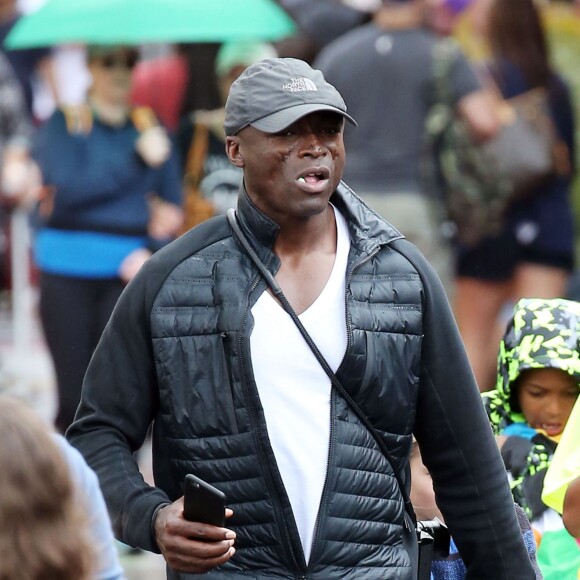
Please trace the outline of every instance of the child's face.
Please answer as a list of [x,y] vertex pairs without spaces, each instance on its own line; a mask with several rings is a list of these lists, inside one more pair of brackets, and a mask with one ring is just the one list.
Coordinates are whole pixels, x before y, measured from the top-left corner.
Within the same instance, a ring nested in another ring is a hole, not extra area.
[[567,422],[579,392],[579,388],[575,378],[562,370],[550,368],[544,369],[534,369],[526,371],[522,374],[518,382],[518,398],[522,413],[531,427],[544,430],[548,436],[555,436],[561,434]]
[[411,483],[410,498],[412,503],[418,520],[430,520],[436,517],[443,520],[440,510],[436,505],[432,479],[427,469],[424,465],[418,448],[412,455],[410,460],[411,474]]

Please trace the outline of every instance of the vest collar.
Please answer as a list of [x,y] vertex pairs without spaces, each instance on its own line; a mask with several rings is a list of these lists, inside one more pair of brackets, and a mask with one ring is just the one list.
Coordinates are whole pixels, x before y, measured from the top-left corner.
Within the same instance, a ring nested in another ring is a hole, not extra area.
[[[404,237],[400,232],[370,208],[366,204],[348,185],[341,181],[330,200],[347,219],[352,240],[359,246],[364,247],[383,245],[397,239]],[[279,226],[256,207],[248,195],[244,184],[242,183],[238,199],[238,208],[237,215],[243,228],[265,246],[271,249],[279,231]]]

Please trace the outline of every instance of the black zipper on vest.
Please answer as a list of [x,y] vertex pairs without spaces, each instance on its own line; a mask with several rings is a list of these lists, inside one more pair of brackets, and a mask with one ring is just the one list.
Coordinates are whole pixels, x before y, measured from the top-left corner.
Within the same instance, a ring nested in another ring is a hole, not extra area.
[[323,487],[320,505],[316,519],[310,555],[309,562],[314,560],[315,550],[318,538],[320,523],[328,505],[328,497],[329,495],[327,491],[329,476],[329,472],[331,464],[331,459],[334,453],[334,438],[333,440],[334,426],[335,400],[335,395],[331,384],[330,416],[329,445],[327,458],[326,471]]
[[[245,312],[240,331],[238,341],[238,348],[242,378],[243,389],[245,390],[251,416],[257,430],[259,428],[259,424],[258,413],[254,401],[251,395],[248,391],[248,379],[243,354],[243,338],[249,311],[249,307]],[[295,566],[296,572],[302,576],[306,572],[300,565],[294,550],[288,527],[284,515],[278,507],[275,501],[276,519],[281,522],[286,545],[291,561]],[[256,446],[260,459],[261,464],[267,466],[265,471],[269,479],[270,489],[274,490],[276,489],[271,472],[270,463],[263,455],[259,434],[256,432]],[[256,289],[262,277],[258,273],[248,293],[248,301],[250,296]],[[268,268],[269,262],[266,266]]]
[[230,361],[228,355],[228,351],[232,348],[228,343],[230,339],[230,332],[224,331],[220,333],[222,345],[222,350],[224,369],[226,375],[232,407],[233,417],[235,425],[235,432],[239,434],[239,426],[235,411],[236,405],[236,396],[234,387],[234,383]]
[[[327,466],[320,506],[316,520],[310,557],[309,561],[314,561],[315,547],[318,539],[320,523],[322,518],[322,514],[325,513],[328,502],[328,494],[327,489],[332,455],[334,452],[334,417],[336,404],[335,399],[334,392],[331,392],[331,399],[330,426],[329,451],[327,461]],[[354,264],[348,274],[345,286],[345,317],[347,336],[347,344],[343,358],[339,366],[340,367],[345,358],[351,344],[351,333],[349,329],[352,326],[349,317],[347,302],[347,293],[354,270],[373,258],[379,251],[381,247],[377,247],[376,249],[359,262]]]

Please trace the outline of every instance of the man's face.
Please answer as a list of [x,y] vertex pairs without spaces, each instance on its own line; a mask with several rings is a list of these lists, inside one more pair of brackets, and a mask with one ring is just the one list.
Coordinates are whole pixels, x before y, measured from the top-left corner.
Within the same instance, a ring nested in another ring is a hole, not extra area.
[[559,369],[552,368],[525,370],[518,380],[517,394],[521,409],[529,425],[535,429],[544,430],[548,436],[555,436],[561,434],[567,422],[579,392],[578,385],[574,377]]
[[316,112],[302,118],[279,133],[269,134],[250,126],[245,128],[236,135],[227,139],[226,149],[231,162],[244,170],[244,180],[248,194],[257,207],[277,223],[282,223],[288,219],[307,219],[324,211],[327,207],[329,199],[342,177],[345,161],[345,152],[343,138],[344,119],[338,114],[330,112]]

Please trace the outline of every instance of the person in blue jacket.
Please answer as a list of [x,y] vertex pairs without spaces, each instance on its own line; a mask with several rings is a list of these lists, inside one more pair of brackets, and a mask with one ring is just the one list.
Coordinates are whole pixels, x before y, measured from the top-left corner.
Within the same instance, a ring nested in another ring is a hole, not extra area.
[[46,338],[54,363],[58,388],[59,410],[55,421],[58,429],[64,432],[73,419],[79,400],[83,377],[93,351],[116,302],[125,285],[153,252],[175,236],[182,223],[182,194],[177,156],[168,137],[149,109],[130,107],[128,98],[131,84],[131,71],[137,60],[137,51],[124,47],[95,47],[88,48],[88,62],[93,81],[85,105],[57,110],[38,131],[32,152],[41,172],[44,187],[38,207],[35,258],[40,274],[40,313]]

